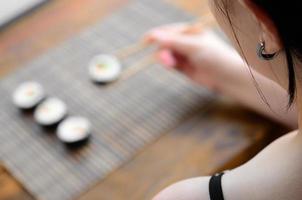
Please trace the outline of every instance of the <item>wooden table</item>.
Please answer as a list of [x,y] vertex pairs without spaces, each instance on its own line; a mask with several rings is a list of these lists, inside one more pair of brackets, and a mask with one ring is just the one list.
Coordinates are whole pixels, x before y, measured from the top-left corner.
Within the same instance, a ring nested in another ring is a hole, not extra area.
[[[120,168],[112,173],[92,188],[87,191],[79,198],[83,200],[103,199],[114,200],[130,199],[132,200],[149,199],[167,185],[179,180],[196,176],[208,175],[221,170],[239,165],[253,156],[269,142],[279,135],[268,134],[277,130],[277,126],[246,110],[236,107],[233,103],[224,101],[215,102],[206,110],[202,111],[186,120],[177,127],[164,135],[154,143],[147,146],[131,160]],[[51,48],[59,44],[66,39],[98,21],[108,14],[127,3],[127,0],[98,1],[94,0],[53,0],[53,1],[19,21],[11,25],[0,33],[0,77],[5,75]],[[4,170],[0,168],[0,199],[34,199],[23,187]],[[204,0],[169,0],[174,4],[195,14],[208,15],[209,11]],[[209,135],[200,133],[206,123],[217,123],[217,134]],[[224,126],[230,124],[238,124],[240,132],[227,133],[223,130]],[[203,118],[205,111],[211,117]]]

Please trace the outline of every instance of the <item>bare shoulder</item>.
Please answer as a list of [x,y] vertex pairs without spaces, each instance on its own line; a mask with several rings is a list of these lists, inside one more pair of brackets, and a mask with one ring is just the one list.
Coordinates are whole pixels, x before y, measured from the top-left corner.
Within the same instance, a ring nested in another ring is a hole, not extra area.
[[272,200],[270,199],[279,200],[299,200],[302,195],[301,187],[302,183],[302,175],[300,172],[302,165],[302,135],[297,131],[293,131],[281,137],[269,145],[251,160],[245,164],[231,171],[224,176],[222,182],[222,186],[224,191],[224,195],[226,200],[230,199],[235,200],[243,199],[248,200]]

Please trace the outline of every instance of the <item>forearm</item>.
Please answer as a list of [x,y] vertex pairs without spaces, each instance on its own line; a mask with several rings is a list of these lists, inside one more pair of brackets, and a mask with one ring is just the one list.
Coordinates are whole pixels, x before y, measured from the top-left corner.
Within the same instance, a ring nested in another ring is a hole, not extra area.
[[231,64],[234,65],[224,75],[224,82],[220,84],[219,89],[223,94],[233,98],[243,105],[248,107],[274,120],[293,128],[297,128],[297,114],[295,104],[288,111],[287,107],[288,101],[288,96],[287,92],[276,83],[270,80],[265,77],[254,71],[249,71],[248,67],[240,60],[240,61],[234,59]]

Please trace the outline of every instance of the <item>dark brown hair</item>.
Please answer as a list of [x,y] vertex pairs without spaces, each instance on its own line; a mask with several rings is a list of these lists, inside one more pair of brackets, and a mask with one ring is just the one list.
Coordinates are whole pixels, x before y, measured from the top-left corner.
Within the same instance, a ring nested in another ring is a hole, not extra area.
[[[286,57],[287,61],[288,73],[288,89],[289,101],[288,106],[292,105],[296,95],[296,86],[295,65],[294,58],[299,59],[297,60],[302,61],[302,28],[298,27],[298,20],[302,18],[302,2],[298,0],[294,1],[275,0],[251,0],[259,7],[264,10],[271,19],[276,27],[280,36],[281,41],[284,46],[284,50]],[[228,12],[230,4],[229,0],[215,0],[217,5],[219,9],[227,18],[232,26],[234,35],[240,47],[239,41],[236,36],[232,22],[231,18]],[[260,90],[258,90],[261,96],[261,97],[265,99],[264,96]],[[259,87],[256,88],[259,89]]]

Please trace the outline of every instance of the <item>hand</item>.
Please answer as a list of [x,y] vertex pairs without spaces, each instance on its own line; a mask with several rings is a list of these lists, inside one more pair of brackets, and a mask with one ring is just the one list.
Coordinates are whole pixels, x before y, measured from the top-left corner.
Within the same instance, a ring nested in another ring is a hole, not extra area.
[[194,81],[207,87],[219,91],[221,84],[225,84],[225,80],[230,72],[236,70],[234,66],[242,63],[242,60],[238,54],[227,44],[219,38],[211,30],[205,30],[192,34],[186,32],[191,26],[184,24],[176,24],[174,25],[170,25],[157,28],[147,33],[145,37],[146,42],[153,44],[157,44],[159,48],[157,53],[159,61],[168,68],[176,69],[184,74]]

